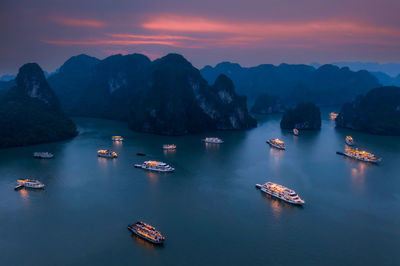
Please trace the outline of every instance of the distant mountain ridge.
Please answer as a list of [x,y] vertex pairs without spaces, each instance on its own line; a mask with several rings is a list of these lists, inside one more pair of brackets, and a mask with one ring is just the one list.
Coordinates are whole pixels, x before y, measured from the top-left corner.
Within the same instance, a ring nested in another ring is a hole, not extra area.
[[332,62],[331,64],[341,67],[349,67],[352,71],[366,70],[370,72],[382,72],[392,77],[397,77],[400,73],[400,63],[389,63],[367,62]]

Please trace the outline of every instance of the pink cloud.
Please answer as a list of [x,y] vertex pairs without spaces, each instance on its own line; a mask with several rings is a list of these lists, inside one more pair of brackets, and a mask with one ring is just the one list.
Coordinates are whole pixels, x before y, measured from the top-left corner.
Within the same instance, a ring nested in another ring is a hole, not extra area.
[[93,27],[97,28],[106,26],[106,23],[102,21],[97,20],[79,19],[75,18],[59,17],[54,17],[52,20],[60,24],[68,26],[79,27]]

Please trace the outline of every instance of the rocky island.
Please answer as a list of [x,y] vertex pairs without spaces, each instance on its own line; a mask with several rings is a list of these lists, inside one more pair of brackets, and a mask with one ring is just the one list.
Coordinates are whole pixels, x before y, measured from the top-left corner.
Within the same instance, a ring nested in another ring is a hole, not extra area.
[[1,127],[0,134],[0,148],[19,146],[63,140],[73,137],[77,135],[77,130],[75,124],[62,112],[58,99],[48,84],[41,68],[35,63],[28,63],[21,67],[15,81],[15,85],[7,91],[0,101],[0,123]]
[[336,127],[348,128],[364,132],[381,135],[400,135],[400,87],[391,87],[383,87],[372,89],[364,96],[360,96],[351,103],[344,104],[341,109],[339,116],[336,119]]
[[251,112],[257,114],[267,114],[280,113],[284,112],[284,107],[280,102],[278,97],[274,95],[270,95],[266,93],[264,93],[257,97],[257,98],[252,108],[251,107]]
[[317,130],[321,128],[321,115],[319,107],[312,103],[299,103],[295,108],[291,108],[287,110],[284,114],[280,123],[281,128],[290,130],[295,128],[301,130]]

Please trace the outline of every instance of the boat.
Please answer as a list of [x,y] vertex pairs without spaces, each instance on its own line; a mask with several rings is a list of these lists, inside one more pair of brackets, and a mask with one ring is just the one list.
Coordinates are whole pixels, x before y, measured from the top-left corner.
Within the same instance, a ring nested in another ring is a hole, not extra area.
[[164,144],[163,147],[164,150],[176,150],[176,145],[174,144]]
[[341,151],[335,152],[340,155],[341,155],[354,159],[366,162],[373,163],[377,163],[381,162],[382,158],[378,158],[373,154],[364,150],[358,150],[358,148],[354,149],[349,147],[345,147],[345,152],[339,152]]
[[284,141],[277,139],[271,139],[267,141],[268,144],[273,147],[281,150],[285,150],[285,148]]
[[202,142],[217,144],[222,144],[224,141],[222,139],[215,137],[207,137],[201,141],[204,141]]
[[122,141],[125,139],[123,137],[119,136],[112,136],[112,141]]
[[128,225],[128,230],[129,230],[136,235],[154,244],[161,244],[165,241],[165,237],[158,231],[157,232],[156,228],[148,224],[141,221]]
[[296,193],[295,191],[281,185],[275,183],[269,182],[266,183],[262,185],[260,184],[256,184],[256,188],[260,189],[263,192],[267,194],[282,200],[289,203],[297,205],[304,205],[305,201],[300,198]]
[[346,144],[350,146],[353,146],[354,144],[354,139],[350,136],[346,136],[345,141]]
[[18,179],[17,181],[17,185],[15,188],[15,190],[17,190],[23,187],[27,188],[38,189],[42,189],[46,186],[44,184],[37,180],[31,179]]
[[295,128],[293,130],[293,134],[296,136],[300,135],[299,134],[299,130]]
[[118,156],[118,154],[117,153],[110,150],[99,150],[97,151],[98,157],[111,158],[117,158]]
[[173,172],[175,169],[167,164],[163,162],[155,161],[146,161],[141,164],[135,164],[134,166],[137,168],[141,168],[147,170],[159,172]]
[[335,120],[338,116],[339,114],[332,112],[330,114],[330,118],[331,120]]
[[141,156],[146,156],[146,154],[144,153],[139,152],[137,153],[136,154],[136,155]]
[[45,159],[50,159],[54,157],[55,156],[51,153],[47,152],[34,152],[33,155],[34,158]]

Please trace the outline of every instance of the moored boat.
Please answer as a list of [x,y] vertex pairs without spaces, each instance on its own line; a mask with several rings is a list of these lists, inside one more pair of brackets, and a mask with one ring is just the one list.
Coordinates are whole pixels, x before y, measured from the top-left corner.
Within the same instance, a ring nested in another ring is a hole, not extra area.
[[146,154],[144,153],[139,152],[137,153],[136,154],[136,155],[141,156],[146,156]]
[[300,198],[295,191],[281,185],[275,183],[269,182],[266,183],[261,185],[262,184],[256,184],[256,188],[260,189],[263,192],[267,194],[282,200],[289,203],[297,205],[304,205],[305,201]]
[[161,244],[165,241],[165,237],[158,231],[157,232],[156,228],[146,223],[140,221],[133,224],[128,225],[128,230],[129,230],[136,235],[154,244]]
[[350,146],[353,146],[354,144],[354,139],[350,136],[346,136],[345,141],[346,144]]
[[44,184],[37,180],[31,179],[18,179],[17,182],[17,186],[15,188],[16,190],[23,187],[27,188],[38,189],[42,189],[46,186]]
[[271,146],[278,149],[285,150],[285,146],[284,141],[280,140],[276,138],[277,139],[271,139],[265,142],[267,143]]
[[98,157],[111,158],[117,158],[118,156],[118,154],[117,153],[110,150],[99,150],[97,151]]
[[335,120],[338,116],[339,114],[332,112],[330,114],[330,118],[331,120]]
[[201,141],[204,141],[202,142],[217,144],[222,144],[224,141],[222,139],[215,137],[207,137]]
[[51,153],[47,152],[34,152],[33,155],[34,158],[45,159],[50,159],[54,157],[55,156]]
[[173,172],[175,169],[169,165],[163,162],[155,161],[146,161],[141,164],[135,164],[134,166],[137,168],[141,168],[147,170],[159,172]]
[[382,161],[382,159],[380,158],[378,158],[373,154],[364,150],[358,150],[358,148],[354,149],[352,148],[346,147],[344,152],[339,152],[338,150],[337,154],[343,155],[350,158],[366,162],[373,163],[378,163]]
[[293,134],[296,136],[300,135],[299,134],[299,130],[295,128],[293,130]]
[[121,136],[112,136],[112,141],[122,141],[125,139]]
[[163,147],[164,150],[176,150],[176,145],[174,144],[164,144]]

